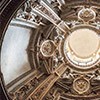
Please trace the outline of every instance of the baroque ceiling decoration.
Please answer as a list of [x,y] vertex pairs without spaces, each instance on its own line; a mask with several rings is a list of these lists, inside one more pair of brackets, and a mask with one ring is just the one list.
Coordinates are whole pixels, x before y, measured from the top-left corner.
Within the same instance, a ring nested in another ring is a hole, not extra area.
[[29,81],[21,88],[15,91],[10,91],[10,95],[13,100],[88,100],[86,99],[95,100],[99,100],[100,96],[100,12],[100,1],[99,3],[93,0],[58,0],[28,0],[18,11],[15,16],[14,19],[18,19],[23,20],[30,23],[34,23],[38,25],[35,35],[33,34],[30,39],[30,42],[27,49],[27,53],[29,58],[29,60],[31,67],[35,66],[35,69],[40,71],[40,73],[37,72],[37,73],[36,77],[34,77]]

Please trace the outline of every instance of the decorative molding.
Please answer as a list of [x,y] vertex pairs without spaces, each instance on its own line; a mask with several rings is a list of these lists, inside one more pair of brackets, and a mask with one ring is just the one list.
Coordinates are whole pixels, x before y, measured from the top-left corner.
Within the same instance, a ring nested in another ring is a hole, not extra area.
[[[77,99],[90,99],[99,100],[100,96],[100,66],[99,62],[94,65],[96,70],[92,69],[91,70],[91,71],[82,70],[82,68],[81,67],[79,71],[78,68],[72,68],[76,65],[72,65],[65,57],[64,59],[63,48],[62,42],[63,44],[64,40],[64,39],[72,34],[72,31],[76,31],[73,29],[78,26],[78,30],[79,29],[83,28],[79,26],[84,26],[85,24],[88,29],[88,26],[95,27],[93,28],[99,32],[100,13],[98,13],[100,9],[100,1],[96,0],[64,0],[51,0],[47,0],[49,1],[41,0],[29,0],[25,2],[25,0],[12,0],[7,3],[3,5],[2,6],[0,12],[1,10],[0,21],[0,39],[1,45],[0,43],[0,47],[2,44],[6,29],[7,29],[8,25],[13,17],[18,21],[21,21],[20,26],[22,24],[27,25],[25,26],[30,25],[30,27],[35,28],[34,35],[33,33],[31,39],[30,37],[30,42],[27,49],[27,52],[31,66],[35,66],[35,69],[39,70],[40,73],[34,75],[14,88],[10,91],[9,95],[4,85],[3,78],[1,80],[2,89],[6,98],[10,99],[9,96],[14,100],[27,100],[49,100],[47,99],[55,100],[59,100],[66,99],[64,100]],[[41,52],[42,45],[41,44],[48,40],[51,41],[56,45],[56,48],[52,54],[52,56],[47,57],[43,55],[43,51]],[[83,7],[89,10],[88,14],[84,15]],[[94,12],[89,16],[91,11],[90,10],[90,9]],[[13,19],[12,24],[16,24]],[[17,82],[20,79],[16,79]],[[85,18],[88,17],[88,19]]]

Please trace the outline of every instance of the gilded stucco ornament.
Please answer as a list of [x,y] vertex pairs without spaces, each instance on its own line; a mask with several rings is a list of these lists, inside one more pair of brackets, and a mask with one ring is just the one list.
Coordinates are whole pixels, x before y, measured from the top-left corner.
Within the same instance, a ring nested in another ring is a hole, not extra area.
[[41,46],[40,50],[43,56],[48,57],[53,56],[54,52],[56,48],[56,47],[55,43],[51,40],[47,40],[43,42]]
[[[32,71],[36,71],[33,76],[26,81],[22,83],[18,86],[18,89],[15,88],[10,91],[10,95],[12,95],[12,100],[18,99],[21,100],[55,100],[60,100],[64,99],[69,100],[75,99],[76,100],[86,100],[90,98],[95,98],[99,95],[100,98],[100,17],[100,12],[99,14],[100,7],[92,6],[92,1],[89,5],[90,0],[79,0],[79,2],[74,0],[67,0],[69,1],[62,4],[63,3],[61,2],[65,0],[28,0],[23,6],[17,13],[14,20],[18,21],[17,20],[25,22],[35,26],[36,26],[34,31],[32,28],[32,34],[30,38],[29,44],[27,48],[28,59],[33,70]],[[23,22],[23,26],[25,26]]]
[[79,95],[80,93],[80,95],[85,93],[88,92],[89,88],[90,90],[90,84],[89,80],[83,77],[78,77],[80,78],[76,78],[73,83],[73,88]]
[[83,8],[83,9],[79,11],[78,16],[79,19],[85,21],[86,22],[95,20],[96,15],[94,11],[90,8]]

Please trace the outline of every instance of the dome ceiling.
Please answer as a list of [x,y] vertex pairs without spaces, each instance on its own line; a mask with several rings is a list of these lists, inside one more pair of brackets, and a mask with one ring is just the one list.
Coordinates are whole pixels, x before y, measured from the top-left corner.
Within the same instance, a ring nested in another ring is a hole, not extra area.
[[31,26],[29,27],[33,28],[33,30],[32,34],[31,34],[29,42],[27,46],[27,52],[28,60],[30,64],[32,72],[34,72],[31,77],[26,81],[28,82],[23,82],[20,85],[16,86],[16,88],[9,90],[9,96],[10,96],[12,100],[88,100],[86,99],[95,100],[99,100],[100,96],[100,2],[97,0],[41,0],[27,0],[17,12],[12,20],[13,21],[18,21],[19,23],[22,22],[21,24],[25,26],[26,24]]

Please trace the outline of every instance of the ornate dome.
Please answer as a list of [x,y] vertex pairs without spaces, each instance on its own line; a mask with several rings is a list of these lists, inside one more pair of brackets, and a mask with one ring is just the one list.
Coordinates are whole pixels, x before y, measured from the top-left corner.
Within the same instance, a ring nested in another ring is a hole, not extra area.
[[100,12],[100,1],[98,0],[39,0],[26,0],[28,1],[20,0],[10,0],[5,2],[2,0],[0,10],[1,14],[0,21],[1,29],[0,34],[1,32],[1,72],[0,70],[1,76],[1,83],[2,95],[1,95],[4,100],[8,99],[15,100],[88,100],[86,99],[95,100],[100,100]]

